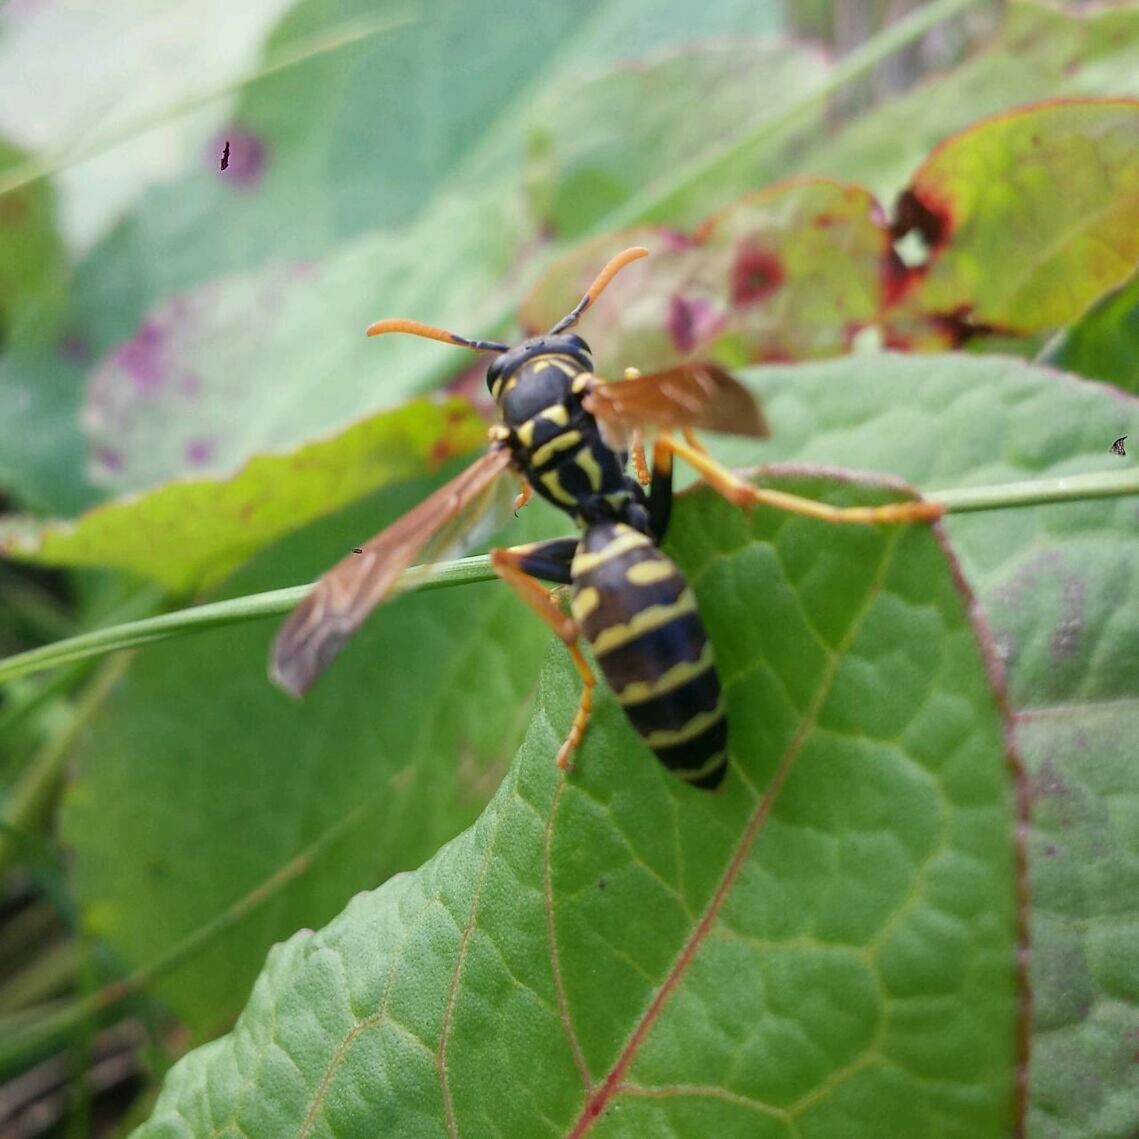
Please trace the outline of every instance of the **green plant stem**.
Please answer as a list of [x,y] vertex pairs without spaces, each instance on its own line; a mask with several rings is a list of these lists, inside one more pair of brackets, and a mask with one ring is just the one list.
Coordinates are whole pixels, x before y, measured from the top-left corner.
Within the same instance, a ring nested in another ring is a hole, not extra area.
[[[194,607],[102,628],[0,660],[0,682],[28,673],[61,666],[86,658],[137,647],[186,633],[287,613],[303,599],[312,586],[302,585]],[[414,591],[494,579],[495,575],[486,556],[463,559],[425,569],[416,567],[411,570]]]
[[942,503],[948,513],[964,513],[1079,501],[1139,494],[1139,469],[1128,469],[1120,472],[1099,472],[992,486],[923,492],[923,497]]
[[[0,809],[0,877],[22,853],[22,838],[35,830],[57,790],[64,766],[78,735],[102,705],[129,663],[128,658],[120,657],[104,663],[82,694],[71,714],[70,721],[63,730],[56,732],[34,757],[11,788]],[[81,638],[73,638],[58,644],[65,645]],[[124,629],[130,625],[120,625],[113,628]]]
[[[0,682],[35,671],[67,665],[75,661],[137,647],[179,635],[248,620],[281,615],[295,607],[312,586],[304,585],[211,603],[96,630],[0,660]],[[1139,471],[1129,469],[1118,472],[1101,472],[1007,484],[929,492],[924,497],[943,504],[947,514],[1015,508],[1139,494]],[[418,566],[407,572],[413,576],[409,589],[417,591],[492,580],[495,576],[486,556],[475,556],[425,569]]]

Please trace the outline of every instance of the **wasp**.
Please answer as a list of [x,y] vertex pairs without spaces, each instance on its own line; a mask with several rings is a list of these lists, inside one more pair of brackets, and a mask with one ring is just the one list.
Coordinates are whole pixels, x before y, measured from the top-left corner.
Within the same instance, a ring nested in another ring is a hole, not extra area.
[[[501,476],[511,471],[522,483],[516,509],[537,493],[573,519],[578,535],[490,551],[492,568],[566,645],[583,684],[579,706],[555,760],[566,770],[590,720],[595,678],[580,645],[584,639],[632,725],[664,765],[692,786],[718,788],[727,770],[728,735],[724,701],[712,650],[689,583],[659,545],[667,532],[672,504],[673,458],[679,454],[714,489],[739,506],[772,505],[828,521],[889,522],[936,516],[930,502],[843,509],[751,485],[714,461],[693,433],[702,429],[760,438],[768,431],[756,399],[729,372],[711,362],[686,363],[646,376],[631,369],[618,381],[595,375],[590,346],[571,330],[618,272],[649,251],[635,246],[610,259],[575,307],[547,333],[513,345],[467,338],[411,319],[384,319],[368,327],[368,336],[402,332],[494,355],[485,378],[498,412],[485,454],[417,506],[328,571],[281,628],[271,652],[270,675],[287,692],[303,695],[374,608],[400,588],[401,576],[422,554],[463,531],[483,514]],[[568,615],[543,582],[572,588]],[[654,433],[651,471],[644,455],[644,432]],[[636,475],[626,471],[632,456]]]

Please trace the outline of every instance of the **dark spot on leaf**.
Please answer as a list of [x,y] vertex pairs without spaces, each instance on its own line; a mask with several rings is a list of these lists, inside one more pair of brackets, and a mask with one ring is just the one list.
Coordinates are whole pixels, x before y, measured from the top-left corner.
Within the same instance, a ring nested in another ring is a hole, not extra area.
[[813,222],[814,227],[825,230],[829,228],[835,223],[836,219],[830,214],[823,213],[816,216]]
[[230,141],[227,139],[225,142],[220,162],[220,170],[224,171],[228,169],[231,149]]
[[99,447],[94,451],[93,458],[96,465],[106,472],[117,472],[123,469],[124,463],[124,457],[118,450],[108,447]]
[[146,321],[134,337],[117,351],[114,358],[117,365],[130,376],[137,390],[144,393],[153,393],[161,387],[164,381],[164,363],[165,333],[154,321]]
[[687,299],[677,293],[670,297],[667,321],[668,331],[677,350],[684,354],[692,352],[698,344],[713,334],[719,323],[709,302],[701,298]]
[[457,453],[454,448],[452,442],[446,437],[439,437],[432,446],[428,460],[430,467],[435,468],[444,464]]
[[916,232],[931,251],[941,248],[952,230],[952,218],[948,209],[935,203],[927,193],[923,199],[911,189],[907,189],[899,196],[895,208],[895,219],[891,229],[891,236],[897,241],[911,232]]
[[733,305],[740,306],[759,303],[778,289],[784,281],[784,270],[779,258],[749,240],[742,245],[730,270],[730,294]]
[[606,880],[603,878],[599,878],[597,882],[597,888],[600,890],[604,890],[606,887]]
[[1112,453],[1122,456],[1126,456],[1125,442],[1128,436],[1124,436],[1119,438],[1118,438],[1112,443],[1111,450]]
[[85,336],[76,332],[70,332],[63,335],[58,341],[57,348],[59,355],[65,362],[77,366],[84,366],[90,363],[93,354],[90,343]]
[[692,237],[679,230],[669,227],[661,227],[655,231],[661,242],[664,251],[682,251],[690,248],[696,243]]
[[215,442],[210,439],[194,439],[187,442],[184,449],[185,461],[191,466],[200,466],[209,463],[215,454]]
[[14,228],[23,224],[26,220],[30,211],[26,192],[22,189],[16,189],[0,195],[0,226]]
[[1086,590],[1083,582],[1074,577],[1066,577],[1063,584],[1062,601],[1062,610],[1060,619],[1053,631],[1050,643],[1050,650],[1053,660],[1058,661],[1069,659],[1079,651],[1080,634],[1083,628]]
[[923,275],[924,269],[908,267],[894,249],[889,249],[883,257],[881,270],[882,288],[882,306],[886,308],[897,305]]
[[[266,162],[266,147],[260,136],[254,132],[232,129],[212,138],[208,151],[210,168],[229,185],[244,190],[254,189],[261,182]],[[216,159],[225,146],[229,146],[229,162],[223,173]]]
[[1030,780],[1030,793],[1033,799],[1060,797],[1070,795],[1071,790],[1064,780],[1051,759],[1046,759],[1041,765],[1038,771]]
[[1044,856],[1051,858],[1056,856],[1059,852],[1058,848],[1053,844],[1048,844],[1043,849]]
[[946,339],[950,347],[961,347],[975,337],[983,335],[1006,335],[1013,337],[1020,335],[1016,330],[972,319],[970,315],[972,310],[971,305],[962,305],[951,313],[929,315],[930,322]]

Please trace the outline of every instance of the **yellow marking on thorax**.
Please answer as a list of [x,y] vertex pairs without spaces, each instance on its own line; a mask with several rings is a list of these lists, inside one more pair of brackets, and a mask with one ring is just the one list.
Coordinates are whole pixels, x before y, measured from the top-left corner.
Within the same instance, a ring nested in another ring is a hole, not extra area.
[[650,540],[638,531],[629,528],[623,530],[599,551],[595,553],[580,551],[575,554],[572,565],[572,572],[575,577],[579,577],[591,571],[602,564],[631,550],[651,545]]
[[535,432],[540,421],[546,421],[560,427],[568,426],[569,419],[569,410],[562,404],[553,404],[532,417],[516,429],[516,434],[524,446],[528,448],[532,447]]
[[663,748],[685,743],[695,738],[722,719],[723,715],[723,696],[714,709],[699,713],[678,729],[663,729],[652,732],[643,738],[651,748]]
[[554,500],[568,506],[576,505],[577,497],[567,492],[563,487],[560,480],[558,470],[554,469],[545,473],[540,476],[540,481],[547,489]]
[[579,362],[567,356],[559,355],[546,355],[536,358],[543,363],[555,367],[571,380],[581,373],[582,369]]
[[567,430],[555,436],[532,453],[531,462],[536,467],[544,465],[547,460],[557,453],[580,445],[582,438],[580,432],[573,430]]
[[654,681],[632,681],[616,694],[618,701],[624,706],[638,704],[680,688],[689,681],[707,671],[713,666],[714,656],[711,644],[706,641],[698,658],[693,661],[681,661],[669,669]]
[[595,655],[601,656],[622,646],[642,635],[662,627],[677,618],[696,611],[695,597],[687,587],[673,603],[650,606],[635,614],[628,623],[610,626],[600,631],[592,645]]
[[586,474],[589,480],[590,486],[594,491],[600,490],[603,482],[603,475],[600,465],[589,446],[584,446],[576,457],[575,462]]
[[668,561],[660,560],[636,562],[626,570],[626,578],[632,585],[645,586],[656,584],[671,579],[677,575],[675,567]]
[[599,591],[594,586],[586,586],[576,592],[571,602],[571,610],[577,622],[582,622],[600,606],[601,600]]

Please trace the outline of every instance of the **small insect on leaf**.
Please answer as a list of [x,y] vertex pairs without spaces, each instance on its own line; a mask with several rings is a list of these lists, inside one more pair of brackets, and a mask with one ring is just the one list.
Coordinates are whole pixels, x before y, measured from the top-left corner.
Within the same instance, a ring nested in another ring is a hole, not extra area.
[[1112,453],[1122,456],[1126,456],[1125,443],[1127,436],[1117,438],[1112,444],[1111,449]]

